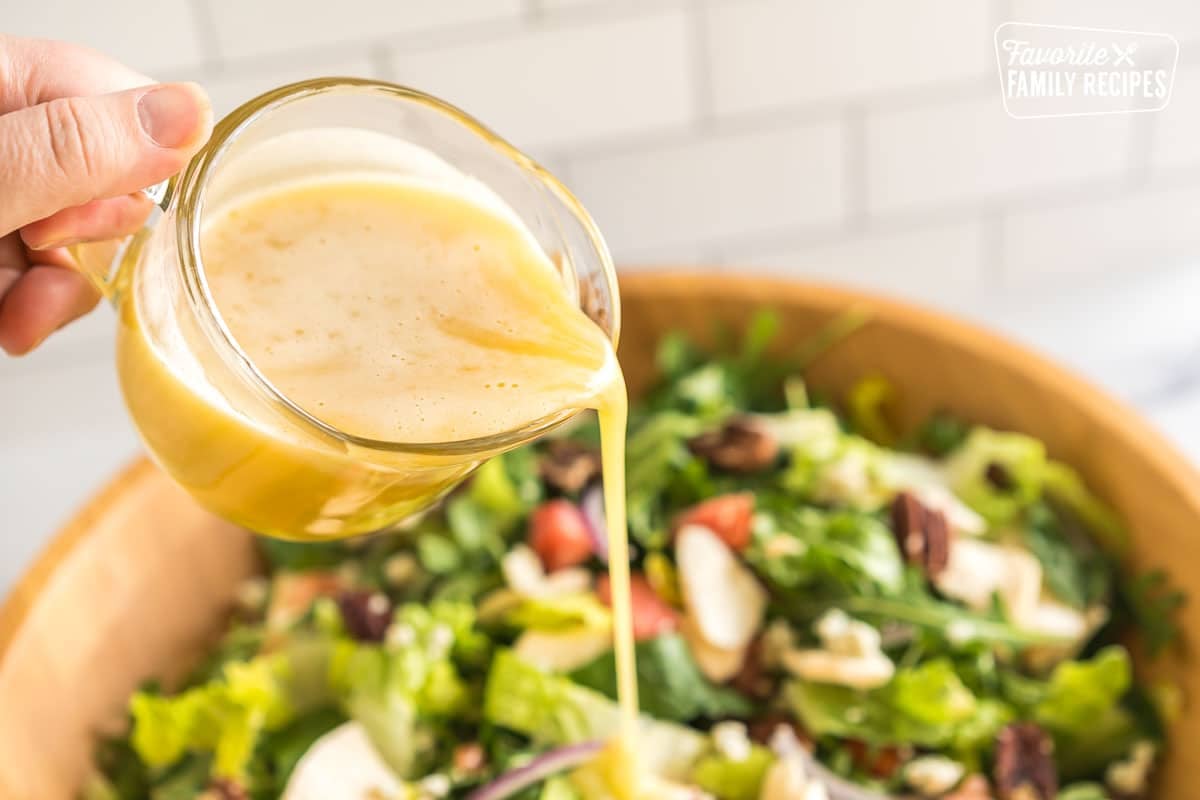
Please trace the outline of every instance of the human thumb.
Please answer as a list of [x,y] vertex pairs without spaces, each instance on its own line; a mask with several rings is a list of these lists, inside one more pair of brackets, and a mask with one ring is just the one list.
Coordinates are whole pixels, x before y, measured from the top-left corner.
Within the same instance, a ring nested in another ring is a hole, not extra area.
[[98,199],[124,195],[159,182],[179,171],[209,137],[212,124],[211,105],[203,90],[193,83],[178,83],[149,86],[106,95],[57,99],[0,116],[0,214],[0,236],[63,209]]

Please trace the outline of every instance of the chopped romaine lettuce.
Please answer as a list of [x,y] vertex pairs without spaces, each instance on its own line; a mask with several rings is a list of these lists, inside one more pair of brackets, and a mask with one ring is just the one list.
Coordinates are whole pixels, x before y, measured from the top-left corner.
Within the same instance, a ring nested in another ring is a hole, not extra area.
[[539,630],[560,631],[582,628],[606,631],[612,628],[612,614],[608,607],[604,605],[594,593],[588,592],[545,598],[525,598],[505,616],[506,622],[516,627]]
[[[488,678],[483,705],[484,718],[491,723],[525,735],[547,745],[576,743],[591,740],[605,740],[617,733],[620,727],[620,709],[615,703],[600,693],[579,685],[566,678],[545,673],[527,664],[509,651],[496,652]],[[688,774],[693,763],[707,748],[707,737],[686,727],[642,717],[638,753],[643,765],[654,774],[670,778],[683,778]]]
[[[962,726],[974,722],[978,724],[979,701],[961,681],[950,662],[943,660],[934,660],[912,668],[898,670],[891,683],[878,689],[862,692],[844,687],[795,681],[789,687],[789,697],[793,708],[807,730],[816,735],[855,738],[873,744],[904,744],[931,747],[946,747],[953,744]],[[1004,716],[988,709],[989,724],[998,726]],[[977,741],[986,739],[983,731],[975,731],[971,738]]]
[[752,746],[746,758],[738,760],[715,754],[703,757],[695,766],[692,778],[698,787],[722,800],[757,800],[766,772],[774,761],[771,751],[764,747]]

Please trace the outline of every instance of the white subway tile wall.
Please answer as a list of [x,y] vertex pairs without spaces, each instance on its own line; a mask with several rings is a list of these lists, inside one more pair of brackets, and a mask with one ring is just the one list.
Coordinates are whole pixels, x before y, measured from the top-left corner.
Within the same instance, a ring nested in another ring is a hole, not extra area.
[[[1102,273],[1110,262],[1096,257],[1107,237],[1129,241],[1096,201],[1095,192],[1116,193],[1132,208],[1155,206],[1137,195],[1200,180],[1200,60],[1187,43],[1200,41],[1200,5],[1192,0],[910,0],[840,0],[342,0],[334,5],[310,0],[162,0],[158,2],[46,0],[7,7],[3,22],[8,33],[58,37],[88,43],[155,75],[194,78],[209,86],[219,113],[266,88],[309,75],[356,74],[405,82],[445,96],[557,169],[593,210],[618,258],[680,262],[704,254],[728,262],[739,253],[811,254],[804,263],[861,239],[866,251],[909,228],[926,265],[898,264],[887,273],[852,257],[808,269],[937,301],[944,293],[939,282],[924,280],[930,263],[955,263],[954,239],[923,234],[944,224],[987,225],[1010,218],[1003,239],[1014,247],[960,269],[954,283],[974,286],[983,296],[989,286],[1036,285],[1045,272]],[[1186,44],[1173,101],[1161,114],[1038,120],[1008,119],[999,99],[991,32],[1008,19],[1170,32]],[[1085,251],[1028,233],[1042,214],[1086,225],[1093,208],[1097,224]]]
[[[6,2],[0,23],[5,32],[85,42],[156,77],[196,79],[208,86],[220,113],[266,88],[305,77],[349,73],[410,83],[458,103],[560,173],[595,214],[619,262],[681,265],[703,261],[712,269],[748,269],[870,286],[995,322],[1087,367],[1094,336],[1055,336],[1053,325],[1034,325],[1032,305],[1056,314],[1076,300],[1075,289],[1124,275],[1129,283],[1115,295],[1143,305],[1158,301],[1136,293],[1200,251],[1200,3],[1189,0],[510,0],[104,0]],[[1006,117],[999,95],[992,31],[1006,20],[1167,32],[1182,42],[1179,76],[1169,108],[1154,114],[1022,121]],[[71,487],[65,498],[27,524],[48,529],[111,466],[113,446],[135,450],[112,383],[92,380],[111,352],[111,321],[101,317],[67,332],[25,362],[0,362],[0,384],[21,380],[103,412],[71,414],[72,403],[43,404],[27,392],[0,392],[0,419],[21,412],[22,433],[0,432],[4,484],[41,509],[43,495],[18,488],[33,479]],[[1186,313],[1171,322],[1170,341],[1200,342],[1200,319]],[[24,561],[0,557],[0,586]],[[1001,295],[1018,298],[1022,314],[999,313]],[[77,479],[63,472],[65,460],[93,465]],[[36,444],[40,435],[63,444],[57,455]],[[1108,362],[1099,378],[1122,392]],[[1183,418],[1178,398],[1162,419]]]

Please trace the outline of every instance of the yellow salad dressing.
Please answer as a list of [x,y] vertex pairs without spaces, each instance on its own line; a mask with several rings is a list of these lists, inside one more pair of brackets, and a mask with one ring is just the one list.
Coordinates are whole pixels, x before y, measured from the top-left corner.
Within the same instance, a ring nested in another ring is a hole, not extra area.
[[[616,754],[614,795],[635,797],[632,757],[637,711],[624,488],[625,386],[609,339],[584,313],[554,264],[512,212],[433,183],[360,173],[275,184],[213,209],[201,232],[201,252],[208,286],[226,329],[262,376],[294,405],[345,435],[392,442],[441,443],[500,434],[565,409],[595,408],[600,416],[615,636],[623,732],[606,757]],[[405,451],[369,475],[345,441],[297,426],[284,414],[270,414],[260,400],[202,382],[206,366],[166,355],[147,332],[162,316],[151,296],[136,293],[124,309],[118,352],[123,388],[133,417],[162,466],[205,504],[257,531],[294,538],[348,535],[377,529],[399,509],[419,509],[455,483],[472,466]]]

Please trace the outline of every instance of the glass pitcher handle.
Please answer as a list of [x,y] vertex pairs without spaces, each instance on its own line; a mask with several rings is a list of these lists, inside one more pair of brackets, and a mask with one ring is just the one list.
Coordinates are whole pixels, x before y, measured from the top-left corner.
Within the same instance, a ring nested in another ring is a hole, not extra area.
[[[113,299],[119,290],[122,271],[120,267],[124,263],[128,248],[152,227],[158,216],[152,207],[139,232],[120,238],[72,245],[67,248],[75,263],[76,268],[108,299]],[[169,199],[171,179],[141,190],[142,194],[161,210],[165,210]]]

